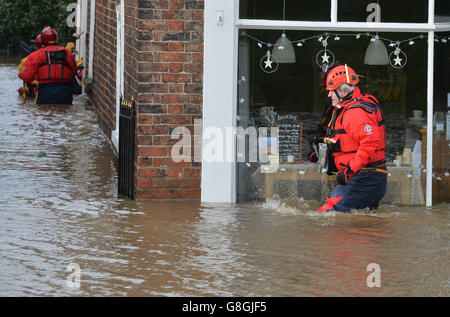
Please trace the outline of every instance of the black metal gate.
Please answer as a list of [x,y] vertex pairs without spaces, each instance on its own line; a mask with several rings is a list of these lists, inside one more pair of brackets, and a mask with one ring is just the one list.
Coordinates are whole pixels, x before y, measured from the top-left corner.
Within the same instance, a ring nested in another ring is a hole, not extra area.
[[121,95],[120,100],[119,134],[119,149],[118,172],[118,193],[125,195],[133,199],[135,198],[134,186],[135,154],[135,139],[136,117],[136,107],[134,97],[131,102],[124,101]]

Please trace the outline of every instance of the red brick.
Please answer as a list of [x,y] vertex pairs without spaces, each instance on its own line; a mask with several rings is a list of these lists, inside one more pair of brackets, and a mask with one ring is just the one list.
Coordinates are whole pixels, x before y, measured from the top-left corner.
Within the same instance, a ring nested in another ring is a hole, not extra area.
[[182,105],[169,105],[168,108],[168,113],[173,114],[178,114],[182,113],[183,107]]
[[152,158],[151,158],[147,156],[138,156],[137,158],[136,165],[141,167],[148,166],[153,166],[153,162]]
[[137,117],[137,123],[140,124],[152,124],[153,122],[153,116],[149,115],[138,114]]
[[193,53],[192,56],[192,62],[204,63],[203,62],[203,54],[201,53]]
[[182,176],[182,169],[180,168],[169,168],[168,171],[168,177],[173,178],[181,178]]
[[174,73],[176,73],[183,72],[184,66],[183,64],[179,63],[170,63],[169,66],[169,72]]
[[[169,92],[172,93],[183,93],[184,89],[184,84],[170,84],[169,87]],[[170,111],[169,112],[170,114]]]
[[144,177],[163,177],[167,176],[167,173],[165,169],[157,168],[138,168],[137,171],[137,176]]
[[166,94],[161,97],[161,102],[165,104],[183,104],[187,102],[188,97],[184,94]]
[[187,83],[191,82],[191,76],[187,74],[163,74],[162,77],[163,82],[167,82],[166,83],[170,82],[174,83],[178,82],[183,83]]
[[175,12],[170,10],[163,10],[161,13],[161,15],[162,19],[167,20],[175,19]]
[[201,191],[198,189],[185,189],[183,193],[184,198],[200,198],[201,196]]
[[184,43],[180,42],[169,42],[169,51],[174,52],[179,52],[184,51]]
[[191,163],[182,161],[180,162],[176,162],[171,158],[153,158],[153,166],[156,167],[187,167],[191,166]]
[[191,187],[191,180],[187,179],[168,179],[167,181],[169,189],[170,188],[187,188]]
[[186,124],[190,124],[191,119],[190,118],[190,117],[183,115],[169,115],[161,117],[161,121],[162,123],[171,124],[181,125]]
[[[171,147],[172,146],[176,143],[179,141],[175,139],[171,139],[171,137],[169,136],[153,136],[153,145],[166,145]],[[170,151],[169,149],[169,153],[170,155]]]
[[161,60],[167,62],[189,62],[191,61],[191,57],[190,55],[185,53],[169,52],[163,52],[161,56]]
[[192,179],[192,187],[195,188],[199,188],[200,190],[201,184],[201,179]]
[[138,197],[141,198],[147,198],[160,199],[167,198],[167,189],[148,189],[144,191],[140,191]]
[[184,0],[170,0],[169,8],[172,9],[183,9],[184,7]]
[[140,20],[140,30],[168,30],[168,22],[166,21],[145,20]]
[[168,189],[168,198],[173,199],[179,199],[183,198],[183,191],[182,189],[178,189],[170,188],[172,189]]
[[204,47],[203,44],[199,44],[187,43],[186,42],[185,47],[186,52],[203,52]]
[[191,95],[189,98],[191,103],[196,104],[201,104],[203,100],[202,97],[204,96],[200,95]]
[[168,126],[164,125],[157,125],[155,126],[138,126],[137,129],[139,135],[167,135],[169,134],[169,130]]
[[182,21],[169,21],[169,30],[174,31],[183,31],[184,29],[184,22]]
[[152,136],[148,136],[144,135],[144,136],[139,135],[135,138],[137,139],[137,144],[142,145],[152,145]]
[[154,188],[166,188],[168,187],[167,180],[164,178],[155,178],[152,183]]
[[136,182],[136,186],[139,188],[147,188],[152,187],[152,179],[148,178],[144,178],[138,177]]
[[189,178],[196,178],[200,177],[201,173],[201,170],[197,168],[185,168],[184,171],[184,177]]
[[199,64],[200,63],[196,64],[186,64],[185,67],[185,72],[190,73],[203,73],[203,64]]
[[192,20],[203,20],[204,12],[201,10],[197,11],[193,11],[192,14]]
[[166,156],[167,154],[167,148],[165,147],[138,147],[138,155],[147,156]]
[[139,71],[142,72],[151,72],[149,73],[156,72],[167,72],[168,70],[168,64],[166,63],[140,63],[139,67]]

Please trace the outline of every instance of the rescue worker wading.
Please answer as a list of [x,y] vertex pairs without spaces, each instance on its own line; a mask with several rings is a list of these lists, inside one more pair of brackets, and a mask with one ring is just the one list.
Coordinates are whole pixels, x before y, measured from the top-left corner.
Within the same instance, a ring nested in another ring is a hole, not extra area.
[[381,107],[376,99],[371,95],[363,94],[357,86],[359,79],[354,70],[346,65],[341,65],[332,69],[327,77],[326,89],[334,107],[332,118],[328,126],[326,137],[315,139],[315,143],[326,143],[329,151],[329,165],[328,174],[337,174],[337,185],[327,198],[325,203],[317,210],[321,211],[346,211],[365,208],[376,209],[386,192],[387,180],[387,172],[385,162],[385,149],[386,145],[385,128]]
[[[18,90],[19,95],[23,97],[25,99],[28,97],[32,97],[36,96],[38,86],[38,82],[35,80],[31,83],[32,84],[23,82],[23,84]],[[35,39],[35,45],[37,50],[41,49],[43,46],[41,39],[41,35],[39,34]],[[27,57],[23,58],[18,66],[19,72],[23,71],[25,69],[25,65],[27,58],[28,60],[28,55]]]
[[58,36],[56,31],[50,27],[45,27],[41,33],[41,40],[44,46],[43,48],[30,54],[26,61],[24,70],[19,73],[19,77],[27,83],[31,83],[35,78],[39,83],[38,93],[36,103],[39,104],[72,104],[72,90],[71,86],[72,80],[77,71],[76,61],[70,51],[65,48],[58,45]]

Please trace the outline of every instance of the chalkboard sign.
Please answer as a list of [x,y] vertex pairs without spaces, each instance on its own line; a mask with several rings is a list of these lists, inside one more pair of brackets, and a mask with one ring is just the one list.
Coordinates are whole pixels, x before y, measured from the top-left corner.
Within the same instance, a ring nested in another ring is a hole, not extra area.
[[294,161],[300,161],[300,154],[301,124],[297,114],[277,114],[276,120],[276,124],[278,128],[279,138],[278,144],[279,148],[279,156],[284,162],[288,161],[288,156],[292,155],[294,157]]

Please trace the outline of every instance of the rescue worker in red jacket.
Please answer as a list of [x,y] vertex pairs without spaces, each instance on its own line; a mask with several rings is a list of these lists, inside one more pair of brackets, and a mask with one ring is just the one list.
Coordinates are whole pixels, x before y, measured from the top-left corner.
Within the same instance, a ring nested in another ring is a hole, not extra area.
[[19,73],[19,77],[27,83],[31,83],[35,78],[39,83],[38,93],[36,103],[39,104],[72,104],[72,93],[71,82],[77,71],[76,61],[70,51],[65,48],[58,45],[58,35],[56,31],[50,27],[45,27],[41,33],[41,40],[44,47],[30,54],[25,63],[25,68]]
[[[18,90],[19,95],[23,97],[25,99],[28,97],[32,97],[36,96],[37,89],[38,85],[38,83],[35,79],[31,84],[23,82],[23,84]],[[41,49],[43,46],[41,39],[41,35],[39,34],[35,39],[35,45],[37,50]],[[27,57],[23,58],[20,63],[18,67],[19,71],[23,71],[25,66],[26,61],[28,57],[27,55]]]
[[386,145],[385,126],[382,111],[379,103],[373,96],[362,93],[357,86],[359,79],[355,71],[346,65],[341,65],[332,69],[327,77],[326,89],[334,107],[332,118],[329,124],[325,137],[315,141],[327,144],[330,164],[328,174],[337,174],[337,180],[338,184],[326,199],[325,203],[320,207],[318,211],[329,211],[333,210],[346,212],[355,209],[361,209],[365,208],[376,209],[386,192],[387,180],[387,171],[385,163],[385,149]]

